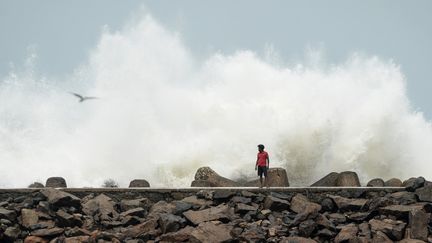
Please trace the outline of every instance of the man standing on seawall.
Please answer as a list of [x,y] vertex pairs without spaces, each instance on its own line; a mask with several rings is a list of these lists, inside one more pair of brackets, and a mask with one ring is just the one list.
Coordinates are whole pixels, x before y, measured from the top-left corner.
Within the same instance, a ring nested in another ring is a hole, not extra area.
[[263,180],[262,176],[264,175],[265,179],[264,178],[264,183],[268,188],[267,183],[267,171],[269,167],[269,156],[267,152],[265,151],[264,150],[264,145],[260,144],[259,143],[258,148],[257,160],[256,163],[255,170],[258,170],[258,175],[260,178],[260,188],[264,187],[263,186]]

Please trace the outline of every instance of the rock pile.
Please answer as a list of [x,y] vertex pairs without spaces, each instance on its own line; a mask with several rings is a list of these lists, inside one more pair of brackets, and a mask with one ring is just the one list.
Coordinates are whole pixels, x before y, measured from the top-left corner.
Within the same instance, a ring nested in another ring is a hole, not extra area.
[[431,213],[432,209],[432,185],[420,178],[412,178],[406,185],[407,190],[395,192],[388,190],[359,190],[351,191],[343,189],[331,192],[315,191],[303,191],[240,190],[216,189],[200,190],[183,197],[166,197],[159,200],[140,197],[120,199],[103,194],[90,194],[81,198],[66,192],[52,188],[44,188],[27,195],[0,201],[0,242],[22,242],[26,243],[43,242],[125,242],[129,243],[146,242],[317,242],[423,242],[432,241]]

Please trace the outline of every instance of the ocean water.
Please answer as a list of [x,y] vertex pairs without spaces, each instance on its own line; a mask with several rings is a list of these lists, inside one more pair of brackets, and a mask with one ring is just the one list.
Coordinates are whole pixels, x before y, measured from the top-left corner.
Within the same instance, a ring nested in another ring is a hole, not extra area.
[[[366,56],[353,53],[340,63],[329,63],[319,58],[320,52],[307,53],[309,60],[287,64],[280,60],[273,49],[262,55],[250,50],[241,50],[231,53],[214,52],[204,59],[198,57],[182,42],[181,34],[164,27],[149,15],[129,23],[120,31],[105,30],[86,61],[62,80],[54,80],[39,72],[35,66],[38,54],[30,53],[22,70],[11,69],[8,75],[0,78],[0,187],[25,187],[35,181],[45,182],[49,176],[64,176],[71,187],[100,186],[105,179],[111,178],[126,187],[131,179],[146,178],[152,186],[175,187],[189,186],[197,169],[202,166],[209,166],[222,175],[233,179],[255,178],[256,144],[265,144],[270,156],[270,166],[286,168],[291,185],[308,185],[330,172],[352,170],[358,173],[362,182],[377,177],[388,179],[394,177],[405,178],[421,175],[431,179],[432,137],[431,123],[411,107],[406,90],[406,80],[397,63],[374,56]],[[69,92],[74,92],[99,97],[81,103]]]

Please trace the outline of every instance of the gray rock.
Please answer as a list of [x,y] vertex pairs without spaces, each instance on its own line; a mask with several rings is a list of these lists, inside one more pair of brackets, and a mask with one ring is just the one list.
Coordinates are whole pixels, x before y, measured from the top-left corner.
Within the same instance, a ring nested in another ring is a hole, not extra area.
[[16,240],[19,236],[21,232],[19,228],[17,227],[7,227],[5,231],[4,230],[4,234],[8,239],[12,240]]
[[137,207],[139,208],[134,208],[127,211],[121,213],[120,216],[124,217],[127,216],[134,216],[142,218],[147,214],[147,210],[143,209],[145,208]]
[[167,233],[160,236],[161,241],[168,242],[183,242],[189,240],[191,234],[194,229],[194,228],[190,226],[186,226],[186,227],[174,232]]
[[21,212],[21,225],[27,228],[31,226],[32,225],[37,224],[39,217],[36,211],[32,209],[22,209]]
[[409,212],[416,210],[423,210],[427,212],[431,212],[431,206],[430,204],[422,203],[415,203],[417,204],[405,205],[392,205],[380,208],[379,209],[379,213],[383,215],[392,215],[398,218],[405,219],[407,219],[409,215]]
[[45,187],[60,188],[65,188],[67,187],[66,180],[62,177],[51,177],[47,179]]
[[235,187],[240,185],[240,184],[234,181],[227,178],[221,176],[209,167],[202,167],[197,170],[197,171],[195,175],[195,180],[197,181],[202,180],[210,182],[210,183],[216,187]]
[[195,225],[197,225],[203,222],[215,220],[225,219],[229,219],[232,214],[229,207],[227,205],[221,204],[219,206],[197,211],[189,210],[183,213],[183,214],[186,218],[187,219]]
[[402,181],[400,179],[396,178],[391,178],[393,179],[390,179],[386,181],[385,182],[385,186],[388,187],[402,187]]
[[256,212],[258,209],[258,205],[254,206],[246,205],[248,204],[239,203],[236,205],[236,209],[235,211],[241,214],[242,214],[252,211],[252,212]]
[[42,229],[36,230],[32,232],[32,235],[42,237],[51,237],[59,235],[63,233],[64,231],[64,229],[63,228],[53,227],[55,228],[46,229]]
[[166,201],[160,201],[156,203],[150,208],[148,217],[157,218],[158,218],[160,214],[164,213],[173,214],[175,210],[176,206],[174,204],[165,202]]
[[335,210],[336,206],[333,201],[332,199],[328,198],[324,198],[320,203],[323,211],[333,212]]
[[34,236],[30,235],[32,236],[27,236],[24,241],[26,243],[47,243],[47,240],[46,240],[42,238],[37,236]]
[[11,226],[12,224],[12,222],[6,219],[0,219],[0,225],[2,225]]
[[64,239],[63,243],[73,243],[86,242],[90,242],[90,237],[88,236],[75,236],[73,237],[69,237]]
[[192,180],[191,187],[217,187],[217,185],[216,184],[206,180],[194,180],[193,182]]
[[404,239],[398,242],[399,243],[425,243],[425,241],[421,240],[413,239],[409,238],[405,238],[407,239]]
[[288,201],[271,196],[267,196],[265,199],[264,203],[264,207],[265,209],[269,209],[273,211],[277,210],[278,211],[286,210],[289,209],[290,204]]
[[376,231],[378,232],[374,232],[373,235],[372,242],[381,243],[394,243],[394,241],[389,238],[386,234],[380,231]]
[[150,187],[150,185],[148,181],[144,179],[135,179],[131,181],[129,185],[129,188],[140,187]]
[[336,186],[336,182],[339,175],[339,173],[333,172],[330,173],[321,179],[311,185],[311,187],[332,187]]
[[334,195],[328,195],[328,197],[332,199],[335,203],[339,209],[339,210],[344,211],[359,210],[363,209],[368,202],[368,199],[356,198],[352,199]]
[[320,214],[316,217],[315,221],[318,225],[331,230],[335,230],[336,229],[335,226],[325,215]]
[[142,198],[138,199],[128,200],[124,199],[120,201],[120,208],[122,212],[127,211],[131,209],[137,208],[141,207],[140,208],[148,209],[150,204],[150,201],[146,198]]
[[413,210],[409,212],[409,220],[410,234],[410,238],[426,241],[428,241],[428,225],[430,218],[431,214],[427,213],[422,210]]
[[415,193],[406,191],[399,191],[401,192],[397,192],[390,194],[389,198],[396,203],[393,204],[400,204],[405,205],[412,204],[417,202],[417,199]]
[[190,237],[192,241],[203,242],[227,242],[233,240],[233,238],[230,233],[233,227],[228,225],[222,224],[216,224],[212,222],[203,222],[198,225],[192,232]]
[[328,219],[333,223],[338,224],[345,223],[346,221],[346,216],[342,214],[338,213],[332,213],[327,215]]
[[54,206],[55,207],[71,207],[80,208],[81,204],[80,203],[80,199],[77,197],[69,193],[64,192],[53,188],[45,188],[40,191],[42,195],[44,195],[47,199],[48,203]]
[[336,186],[343,187],[359,187],[360,185],[359,179],[357,173],[350,171],[340,172],[339,174],[336,181]]
[[376,178],[371,180],[367,183],[367,187],[384,187],[385,185],[384,180],[380,178]]
[[316,214],[321,210],[321,205],[309,201],[304,195],[300,194],[297,194],[292,198],[291,203],[291,210],[297,213],[302,213],[307,215]]
[[75,227],[73,226],[81,227],[83,223],[80,217],[72,215],[60,209],[56,213],[58,222],[58,226],[65,227]]
[[300,236],[309,237],[311,237],[312,232],[316,229],[317,225],[317,223],[313,220],[309,219],[309,220],[304,221],[300,223],[298,227]]
[[186,223],[186,220],[183,218],[182,217],[171,214],[161,214],[159,219],[158,221],[163,234],[171,232],[175,232],[182,228]]
[[282,237],[280,241],[278,242],[283,243],[315,243],[318,242],[312,239],[308,238],[307,238],[296,236],[291,236],[289,237]]
[[145,221],[141,218],[134,216],[126,216],[121,219],[121,223],[123,226],[136,225],[141,223]]
[[415,178],[411,178],[403,182],[402,186],[404,186],[405,187],[407,191],[413,192],[417,189],[424,186],[426,179],[422,177],[419,177]]
[[44,188],[44,185],[42,183],[38,182],[35,182],[31,184],[27,187],[30,188]]
[[235,196],[230,200],[234,203],[239,203],[248,204],[252,202],[252,199],[251,198],[236,196]]
[[358,235],[362,237],[364,237],[370,241],[372,237],[370,228],[368,223],[366,222],[364,222],[358,225],[359,231]]
[[0,219],[6,219],[12,221],[12,222],[15,221],[17,216],[15,211],[13,210],[9,210],[4,208],[0,208]]
[[156,228],[158,225],[158,224],[157,220],[152,218],[142,223],[126,229],[124,232],[124,234],[130,237],[135,238],[139,237],[141,238],[145,236],[153,235],[157,235]]
[[334,240],[334,242],[338,243],[341,242],[345,242],[354,239],[357,235],[358,231],[358,227],[354,224],[348,224],[350,225],[343,226],[339,233],[337,235]]
[[359,222],[359,223],[367,219],[371,218],[371,212],[350,212],[352,213],[347,213],[345,214],[348,219],[352,221]]
[[197,206],[201,206],[199,207],[207,206],[212,204],[212,201],[208,200],[202,199],[197,198],[197,196],[191,196],[184,198],[179,202],[185,203],[192,204],[190,205]]
[[400,240],[403,238],[405,230],[406,223],[405,223],[401,221],[397,221],[389,219],[378,220],[376,219],[372,219],[369,221],[369,225],[370,223],[372,233],[376,233],[376,232],[380,231],[386,234],[390,239],[395,240]]
[[106,218],[104,217],[112,218],[117,216],[118,214],[115,209],[114,207],[115,203],[112,199],[104,194],[101,194],[96,197],[88,201],[82,205],[82,210],[86,215],[93,216],[97,215],[101,218]]
[[324,229],[322,229],[317,232],[317,235],[321,237],[328,238],[326,239],[330,238],[333,238],[336,234],[336,233],[326,228]]
[[214,192],[213,197],[214,200],[225,200],[225,199],[227,200],[234,196],[235,194],[235,192],[230,190],[218,190]]
[[427,202],[432,202],[432,186],[424,186],[426,187],[418,188],[415,192],[415,193],[418,197],[420,201]]

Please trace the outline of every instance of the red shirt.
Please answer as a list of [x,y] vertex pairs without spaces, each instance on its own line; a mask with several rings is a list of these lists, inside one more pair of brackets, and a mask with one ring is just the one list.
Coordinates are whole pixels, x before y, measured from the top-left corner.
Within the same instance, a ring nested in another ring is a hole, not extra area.
[[261,152],[260,151],[257,155],[258,160],[257,163],[258,166],[267,166],[268,153],[265,151]]

